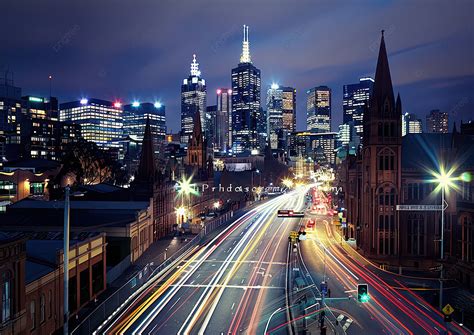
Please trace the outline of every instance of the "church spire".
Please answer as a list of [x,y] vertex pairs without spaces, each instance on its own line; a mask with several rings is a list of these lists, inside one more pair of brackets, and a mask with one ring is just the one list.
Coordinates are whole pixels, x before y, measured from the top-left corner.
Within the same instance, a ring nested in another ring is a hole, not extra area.
[[193,76],[199,77],[201,74],[200,70],[199,69],[199,63],[197,63],[196,58],[196,54],[193,54],[193,60],[191,64],[191,69],[190,73],[192,77]]
[[242,53],[240,59],[240,63],[252,63],[251,61],[249,45],[249,36],[248,34],[249,28],[247,25],[243,25],[243,36],[242,49]]
[[372,97],[370,105],[374,107],[374,110],[381,112],[384,110],[384,105],[387,99],[389,103],[392,108],[395,104],[392,83],[389,66],[386,48],[384,38],[384,30],[382,30],[381,36],[381,40],[377,64],[375,76],[375,80]]
[[136,179],[140,181],[149,180],[154,178],[155,172],[154,148],[153,141],[149,119],[147,117],[147,122],[145,128],[144,136],[143,138],[139,166],[137,171],[137,175]]

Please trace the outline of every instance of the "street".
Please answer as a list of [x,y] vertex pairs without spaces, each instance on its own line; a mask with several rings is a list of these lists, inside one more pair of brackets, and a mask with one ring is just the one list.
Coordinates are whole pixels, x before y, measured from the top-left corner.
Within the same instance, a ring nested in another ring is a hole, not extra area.
[[[307,209],[305,195],[310,187],[300,187],[295,190],[272,199],[252,209],[216,235],[184,255],[180,261],[171,268],[152,278],[147,289],[142,292],[120,313],[114,316],[111,323],[102,329],[99,333],[144,334],[274,334],[301,333],[305,329],[314,334],[319,333],[319,315],[325,310],[325,323],[328,333],[366,334],[441,334],[446,327],[440,314],[411,291],[404,288],[405,277],[381,272],[342,240],[329,215],[316,214]],[[306,239],[292,245],[288,239],[290,232],[298,230],[310,218],[315,220],[315,227],[306,231]],[[357,302],[357,283],[368,283],[370,299],[367,303]],[[280,209],[291,209],[295,211],[305,211],[305,218],[279,218],[276,213]],[[321,301],[320,283],[326,279],[330,293]],[[449,329],[451,333],[469,334],[453,322]],[[394,282],[398,283],[397,289],[392,287]]]

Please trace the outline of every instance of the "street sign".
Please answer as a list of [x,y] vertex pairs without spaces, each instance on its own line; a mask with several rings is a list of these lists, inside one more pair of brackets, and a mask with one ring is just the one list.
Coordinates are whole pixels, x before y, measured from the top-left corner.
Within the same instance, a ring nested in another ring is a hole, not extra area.
[[[397,205],[396,208],[399,211],[439,211],[443,210],[442,206],[440,205]],[[444,209],[446,209],[447,208],[446,203]]]
[[449,304],[446,304],[442,310],[442,312],[446,315],[450,315],[454,312],[454,308]]

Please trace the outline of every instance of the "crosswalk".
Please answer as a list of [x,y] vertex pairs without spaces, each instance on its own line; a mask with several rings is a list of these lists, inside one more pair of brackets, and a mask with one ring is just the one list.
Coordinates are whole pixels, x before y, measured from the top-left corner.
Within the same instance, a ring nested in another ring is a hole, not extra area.
[[[342,326],[342,327],[344,331],[347,331],[348,327],[349,328],[353,321],[351,318],[347,317],[343,314],[340,314],[336,319],[338,323],[339,324],[344,326]],[[346,317],[345,323],[343,324],[344,317],[345,319]]]

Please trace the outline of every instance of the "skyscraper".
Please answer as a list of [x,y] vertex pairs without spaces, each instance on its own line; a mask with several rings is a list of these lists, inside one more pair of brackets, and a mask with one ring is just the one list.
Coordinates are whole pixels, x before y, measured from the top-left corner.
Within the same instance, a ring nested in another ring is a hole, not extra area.
[[374,84],[374,80],[368,76],[364,78],[360,78],[360,82],[357,84],[349,84],[343,86],[343,123],[347,124],[352,121],[357,135],[358,135],[362,141],[363,135],[363,123],[364,111],[368,108],[370,97]]
[[426,116],[426,124],[427,132],[430,133],[448,133],[448,113],[446,112],[441,112],[438,110],[431,110],[429,114],[429,115]]
[[269,140],[271,149],[278,149],[278,139],[281,132],[283,128],[283,110],[282,89],[276,84],[272,84],[267,93],[267,100],[266,104],[267,108],[267,136]]
[[254,152],[258,149],[258,143],[257,122],[260,110],[261,88],[260,70],[253,65],[250,57],[248,27],[244,25],[244,33],[242,51],[240,62],[236,68],[232,69],[231,80],[232,78],[232,149],[233,153]]
[[290,132],[296,131],[296,90],[292,87],[281,87],[282,93],[282,105],[283,123],[283,127]]
[[232,90],[225,88],[218,88],[217,91],[217,108],[214,131],[215,133],[215,150],[221,153],[227,153],[230,147],[231,143],[231,131],[230,127],[231,117],[231,100]]
[[60,122],[68,122],[80,125],[81,136],[86,140],[96,143],[100,148],[109,150],[112,149],[118,152],[123,149],[121,142],[123,135],[123,113],[122,106],[105,100],[97,99],[89,99],[83,98],[81,100],[60,104]]
[[144,103],[134,102],[134,103],[123,106],[124,114],[124,121],[123,125],[124,131],[124,135],[128,135],[134,140],[140,143],[142,142],[147,122],[148,120],[151,134],[155,142],[163,141],[165,139],[166,131],[166,124],[165,107],[161,102],[149,103],[150,102]]
[[411,113],[405,113],[402,117],[402,136],[404,136],[408,134],[421,133],[422,133],[422,123],[421,119],[417,119],[416,115]]
[[307,91],[307,130],[312,131],[318,133],[330,132],[331,128],[331,89],[326,86],[319,86],[311,89]]
[[[186,79],[184,79],[181,88],[181,142],[187,144],[189,140],[189,136],[193,133],[194,117],[196,111],[199,112],[201,119],[201,124],[205,125],[206,101],[206,85],[205,80],[201,77],[201,73],[199,69],[199,64],[196,60],[196,56],[194,53],[191,65],[190,76]],[[203,133],[206,133],[205,129]]]

